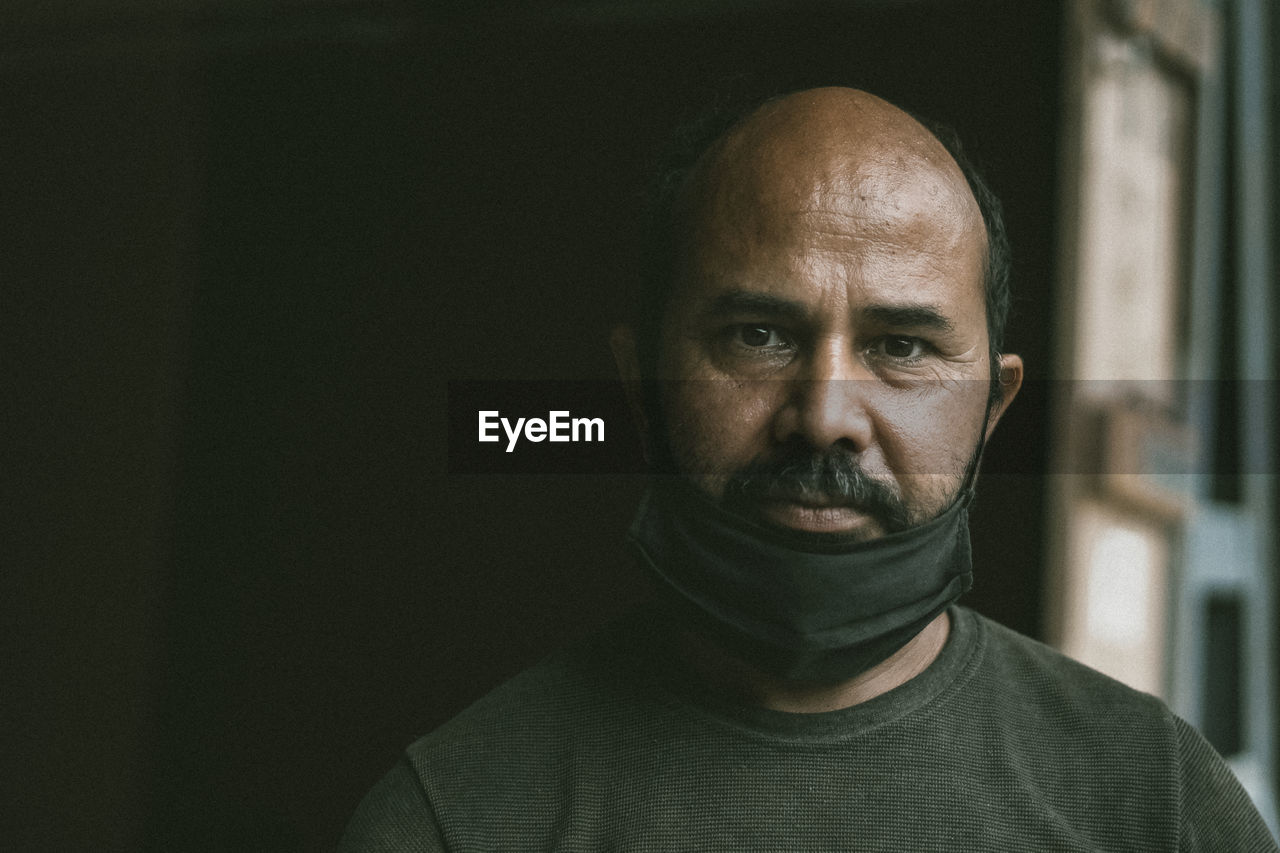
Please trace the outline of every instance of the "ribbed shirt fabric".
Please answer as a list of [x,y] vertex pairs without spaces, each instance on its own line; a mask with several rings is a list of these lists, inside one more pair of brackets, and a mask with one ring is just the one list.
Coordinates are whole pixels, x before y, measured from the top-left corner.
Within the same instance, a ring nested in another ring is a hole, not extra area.
[[937,660],[915,679],[866,703],[830,713],[792,714],[727,702],[679,673],[650,611],[641,611],[587,642],[551,657],[487,695],[443,727],[410,746],[401,762],[367,795],[347,828],[342,851],[768,851],[1276,851],[1278,847],[1237,781],[1212,747],[1157,699],[1142,694],[963,608],[951,608],[951,636]]

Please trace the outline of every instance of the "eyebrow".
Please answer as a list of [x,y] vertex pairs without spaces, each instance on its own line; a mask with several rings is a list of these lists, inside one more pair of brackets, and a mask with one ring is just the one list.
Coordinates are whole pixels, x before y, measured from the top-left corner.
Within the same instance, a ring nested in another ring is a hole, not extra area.
[[[760,314],[797,321],[806,319],[810,312],[803,303],[763,293],[741,290],[733,290],[718,295],[708,308],[708,312],[715,315],[748,314]],[[933,305],[920,303],[898,305],[886,304],[871,305],[863,309],[862,313],[866,318],[885,326],[950,332],[954,331],[954,323]]]
[[924,329],[945,332],[955,331],[953,322],[934,307],[926,304],[906,304],[904,305],[873,305],[864,309],[863,313],[870,319],[887,326]]
[[768,294],[741,290],[733,290],[718,295],[708,308],[708,313],[719,315],[742,314],[761,314],[793,320],[802,320],[808,317],[809,311],[802,303]]

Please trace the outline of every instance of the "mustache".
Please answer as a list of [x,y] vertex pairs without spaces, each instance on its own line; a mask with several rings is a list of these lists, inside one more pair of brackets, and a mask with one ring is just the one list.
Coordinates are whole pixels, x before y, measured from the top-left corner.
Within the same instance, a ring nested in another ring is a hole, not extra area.
[[778,500],[846,506],[873,516],[891,533],[910,527],[910,511],[898,494],[888,485],[866,473],[851,453],[838,450],[822,452],[806,448],[796,448],[779,457],[757,460],[733,474],[725,485],[724,501],[732,507],[767,500]]

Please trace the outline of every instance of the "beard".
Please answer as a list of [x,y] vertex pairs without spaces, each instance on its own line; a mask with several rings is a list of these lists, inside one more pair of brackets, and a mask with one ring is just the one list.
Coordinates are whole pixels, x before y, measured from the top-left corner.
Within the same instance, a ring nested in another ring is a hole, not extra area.
[[646,461],[651,475],[679,479],[735,514],[761,522],[760,503],[792,501],[852,508],[875,519],[888,535],[929,522],[943,514],[967,490],[973,493],[984,444],[985,433],[995,393],[989,395],[978,440],[963,466],[958,455],[956,479],[926,500],[928,506],[908,503],[898,488],[867,473],[859,462],[856,454],[838,447],[823,451],[795,436],[773,453],[753,459],[748,465],[725,476],[708,463],[700,462],[697,453],[687,446],[680,454],[661,400],[658,383],[646,383],[644,405],[650,429],[650,442],[646,448]]
[[852,453],[837,449],[821,452],[801,442],[794,442],[785,446],[782,452],[765,459],[754,460],[750,465],[731,474],[725,484],[721,501],[725,508],[750,518],[759,503],[778,501],[828,505],[851,508],[876,519],[887,533],[904,530],[923,521],[906,503],[894,488],[866,473]]

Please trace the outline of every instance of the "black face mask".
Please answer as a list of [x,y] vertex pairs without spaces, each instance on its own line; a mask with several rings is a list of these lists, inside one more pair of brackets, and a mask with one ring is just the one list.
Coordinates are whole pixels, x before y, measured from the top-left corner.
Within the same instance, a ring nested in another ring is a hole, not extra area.
[[906,644],[973,584],[968,522],[971,477],[966,477],[959,500],[930,522],[871,541],[851,542],[837,537],[768,528],[724,510],[682,479],[664,477],[647,492],[627,537],[657,585],[661,596],[677,617],[758,668],[788,679],[822,682],[847,680],[883,661]]

